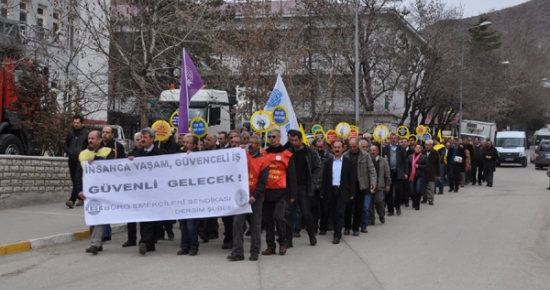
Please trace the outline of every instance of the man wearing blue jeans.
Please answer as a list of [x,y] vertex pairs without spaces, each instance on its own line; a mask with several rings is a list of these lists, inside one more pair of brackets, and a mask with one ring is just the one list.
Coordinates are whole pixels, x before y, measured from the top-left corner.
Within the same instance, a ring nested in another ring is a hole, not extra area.
[[[198,254],[199,242],[198,227],[199,223],[199,219],[183,219],[179,221],[181,233],[181,249],[177,253],[177,255],[185,255],[194,256]],[[188,153],[189,154],[197,150],[198,144],[198,138],[190,134],[185,134],[183,143]]]

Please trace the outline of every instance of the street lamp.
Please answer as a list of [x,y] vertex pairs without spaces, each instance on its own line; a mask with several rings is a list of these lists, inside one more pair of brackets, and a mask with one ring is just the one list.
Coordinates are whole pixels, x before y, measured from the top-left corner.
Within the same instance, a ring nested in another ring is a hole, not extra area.
[[[463,94],[463,77],[464,55],[464,38],[462,38],[461,43],[461,63],[460,84],[460,97],[459,114],[458,135],[459,138],[461,138],[461,130],[463,114],[462,110]],[[468,28],[465,31],[472,29],[489,26],[493,23],[489,21],[484,21],[478,25]]]

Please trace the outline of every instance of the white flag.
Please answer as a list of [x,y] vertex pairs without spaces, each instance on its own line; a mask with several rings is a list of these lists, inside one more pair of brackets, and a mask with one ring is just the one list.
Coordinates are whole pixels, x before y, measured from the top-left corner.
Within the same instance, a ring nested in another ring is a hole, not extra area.
[[284,126],[276,126],[281,132],[281,144],[284,145],[288,140],[287,135],[288,131],[292,129],[299,130],[299,125],[288,94],[286,88],[279,73],[277,81],[264,109],[271,112],[275,106],[281,106],[285,108],[288,114],[288,119]]

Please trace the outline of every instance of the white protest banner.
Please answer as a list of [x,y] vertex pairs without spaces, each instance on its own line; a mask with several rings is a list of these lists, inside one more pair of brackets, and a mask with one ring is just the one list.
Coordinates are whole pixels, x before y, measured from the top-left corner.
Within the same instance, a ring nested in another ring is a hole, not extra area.
[[85,219],[87,225],[148,221],[171,220],[223,216],[250,213],[248,176],[246,152],[240,148],[166,155],[136,158],[132,161],[125,159],[94,161],[90,166],[86,161],[81,164],[84,172],[83,191],[86,196],[85,205]]

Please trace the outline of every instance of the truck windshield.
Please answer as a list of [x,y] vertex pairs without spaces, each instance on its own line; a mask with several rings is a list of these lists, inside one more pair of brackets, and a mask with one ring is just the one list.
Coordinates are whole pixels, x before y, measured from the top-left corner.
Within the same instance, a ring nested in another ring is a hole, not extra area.
[[524,147],[524,139],[522,138],[518,138],[506,137],[504,138],[498,138],[497,137],[495,146],[498,147],[507,148]]
[[201,107],[203,108],[189,108],[189,121],[190,121],[194,118],[198,117],[202,118],[206,120],[206,107]]

